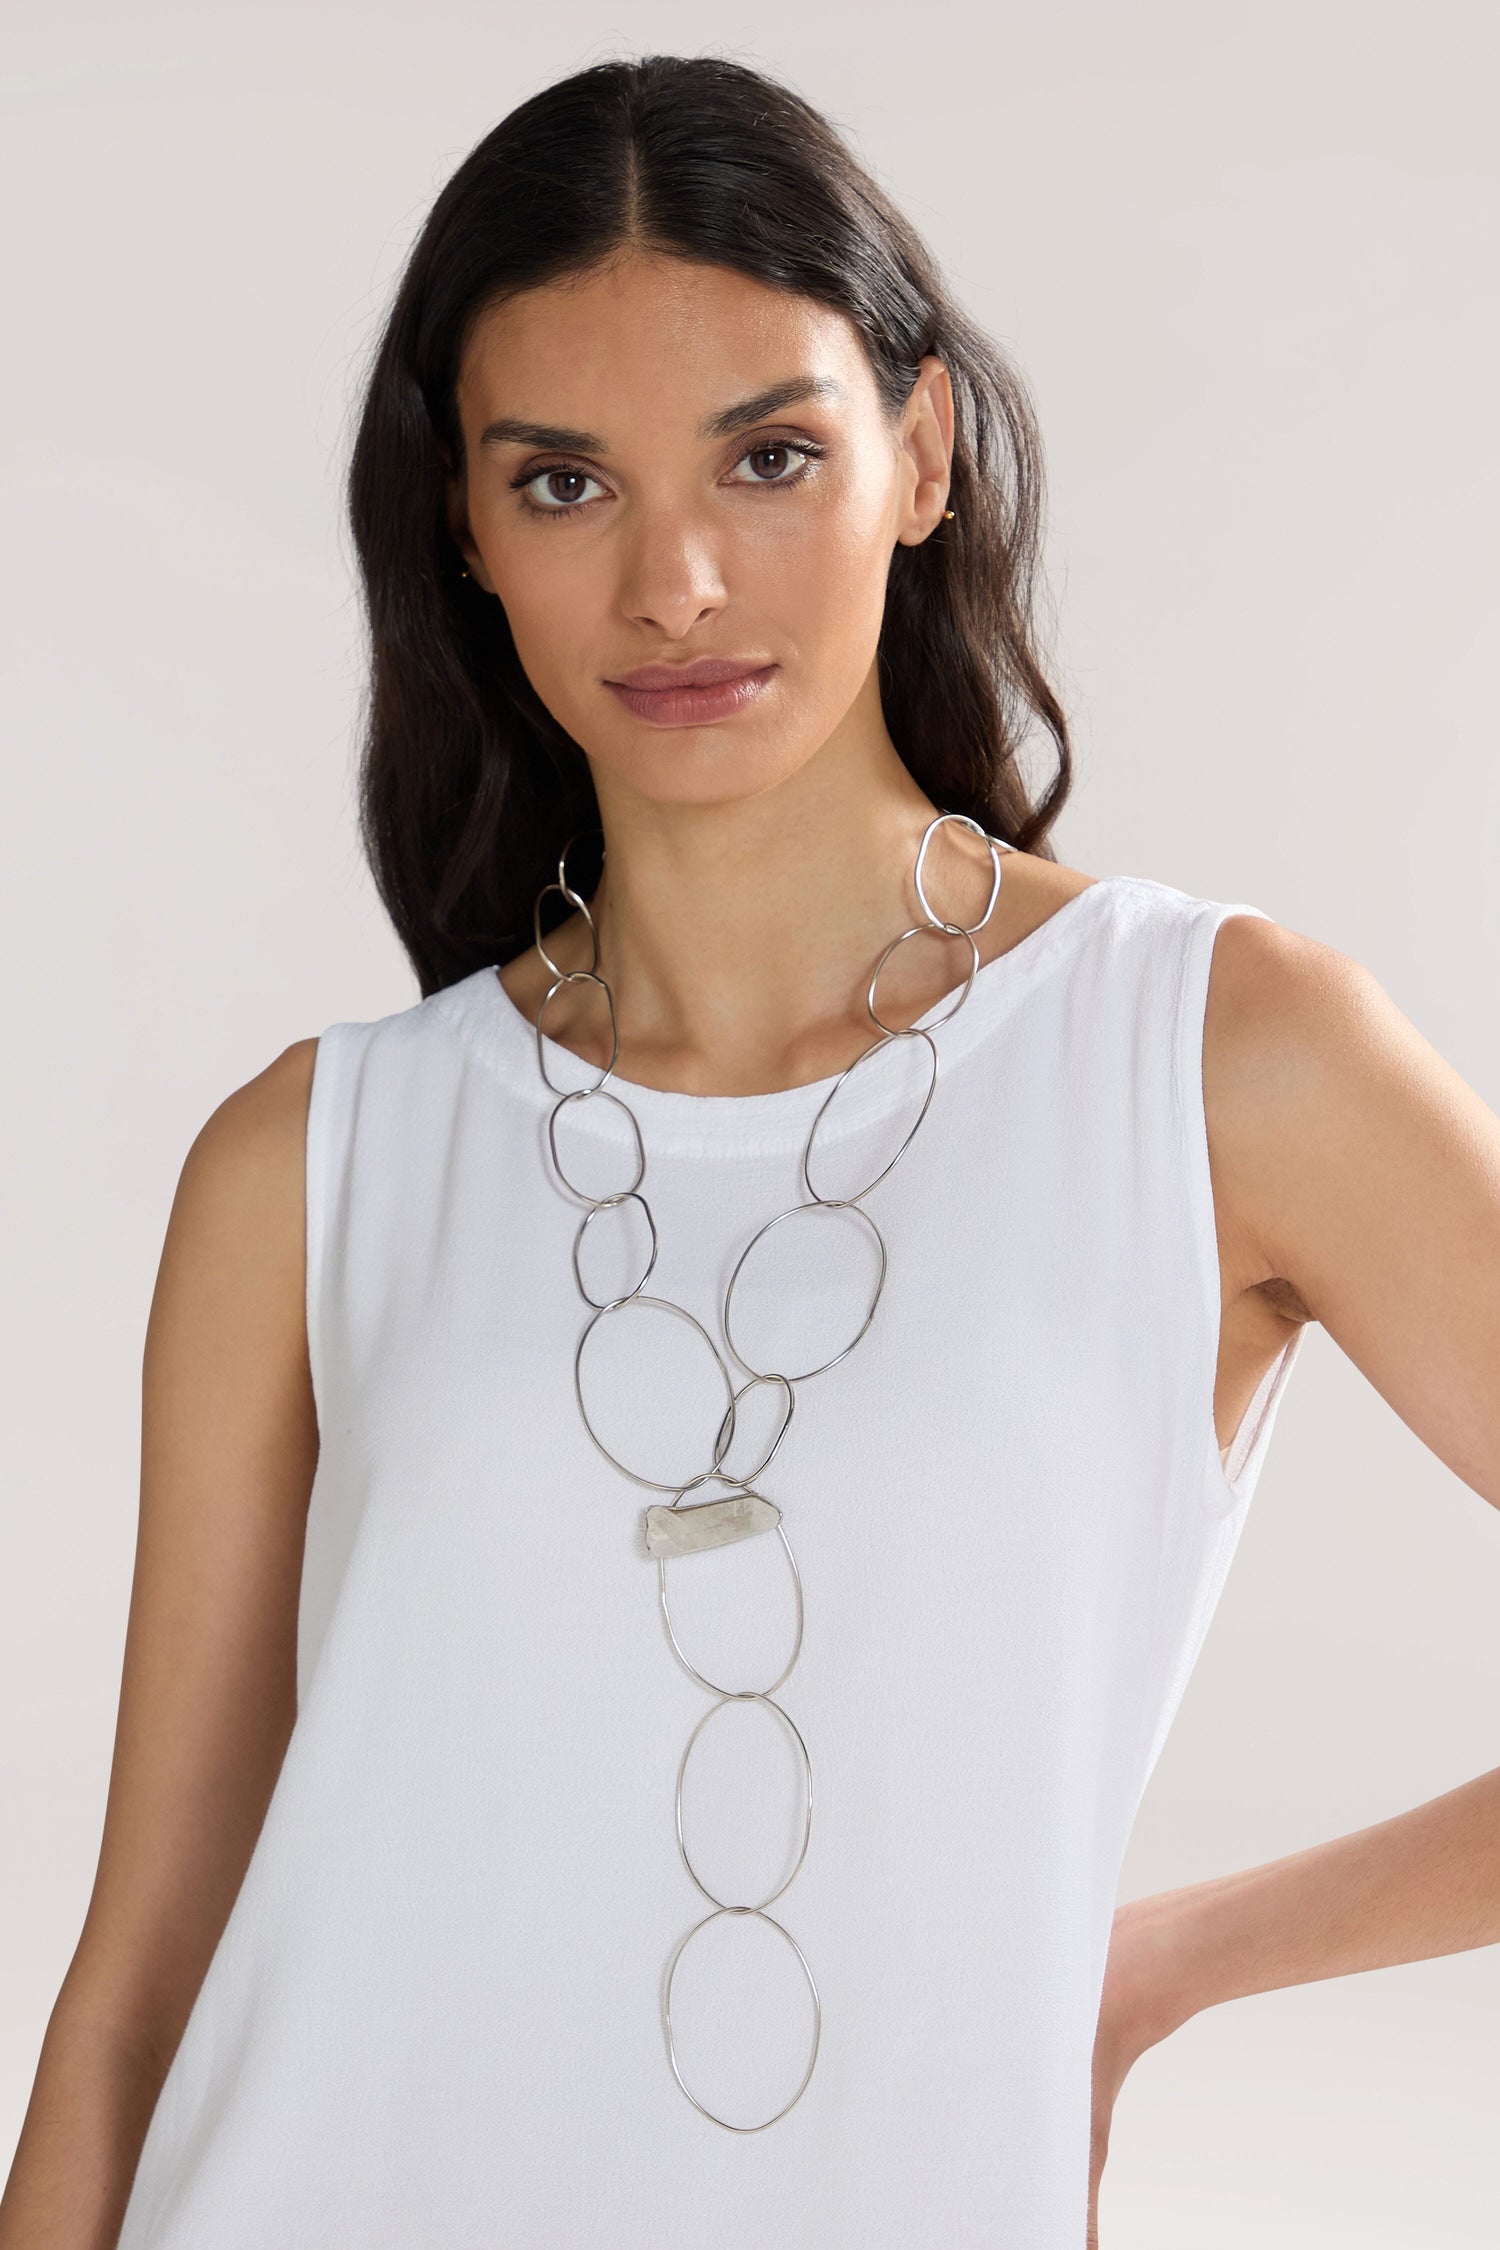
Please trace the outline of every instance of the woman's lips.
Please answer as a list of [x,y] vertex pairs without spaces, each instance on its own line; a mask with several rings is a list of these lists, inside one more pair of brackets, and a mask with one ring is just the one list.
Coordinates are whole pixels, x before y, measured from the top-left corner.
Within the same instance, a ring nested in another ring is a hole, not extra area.
[[638,718],[664,726],[703,724],[728,717],[757,700],[772,680],[777,667],[773,664],[716,684],[699,686],[681,684],[663,688],[644,689],[613,681],[606,682],[621,702]]

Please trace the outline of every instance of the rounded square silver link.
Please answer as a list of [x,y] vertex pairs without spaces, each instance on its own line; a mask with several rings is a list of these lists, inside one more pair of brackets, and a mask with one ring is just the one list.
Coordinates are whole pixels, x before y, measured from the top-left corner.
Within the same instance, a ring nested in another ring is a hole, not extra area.
[[[771,1691],[721,1691],[720,1700],[711,1706],[696,1723],[680,1761],[676,1792],[676,1823],[680,1851],[684,1866],[699,1890],[715,1906],[742,1913],[759,1912],[783,1895],[801,1868],[810,1841],[812,1814],[812,1770],[806,1744],[790,1715],[774,1701]],[[803,1839],[791,1871],[776,1888],[757,1902],[733,1902],[720,1899],[704,1882],[693,1865],[684,1836],[682,1812],[683,1784],[693,1748],[705,1726],[732,1702],[753,1702],[763,1705],[781,1719],[797,1743],[804,1775]]]
[[[668,2061],[679,2087],[700,2114],[730,2132],[758,2132],[777,2122],[799,2101],[813,2075],[821,2038],[822,2004],[810,1966],[792,1933],[765,1908],[788,1889],[803,1865],[811,1837],[812,1763],[802,1732],[773,1696],[794,1668],[802,1646],[805,1607],[801,1578],[779,1508],[772,1526],[765,1512],[775,1506],[753,1489],[790,1427],[797,1384],[839,1364],[868,1331],[884,1285],[888,1259],[884,1237],[859,1200],[886,1176],[911,1144],[931,1105],[940,1060],[930,1032],[954,1018],[969,996],[980,964],[975,934],[989,922],[1002,884],[1001,852],[1017,850],[964,813],[943,812],[927,824],[917,851],[912,881],[926,922],[904,931],[881,952],[870,978],[866,1006],[882,1036],[841,1072],[814,1117],[801,1157],[802,1179],[811,1201],[789,1207],[763,1224],[740,1252],[725,1290],[721,1317],[727,1348],[751,1379],[736,1388],[725,1359],[701,1322],[673,1301],[643,1293],[659,1249],[655,1221],[639,1190],[646,1167],[640,1126],[625,1100],[605,1086],[618,1060],[618,1030],[611,988],[601,971],[599,933],[589,905],[566,878],[567,855],[590,829],[571,836],[557,859],[557,878],[538,893],[533,915],[537,951],[555,977],[539,1009],[536,1030],[538,1068],[546,1088],[560,1097],[548,1116],[548,1144],[558,1179],[565,1190],[590,1207],[575,1234],[572,1263],[580,1292],[592,1308],[575,1350],[575,1389],[585,1429],[598,1450],[632,1483],[675,1495],[670,1506],[647,1509],[647,1525],[670,1539],[670,1519],[686,1495],[713,1481],[736,1488],[727,1501],[707,1504],[691,1553],[774,1527],[793,1574],[797,1625],[791,1657],[778,1677],[765,1689],[730,1689],[712,1681],[692,1663],[677,1638],[667,1595],[667,1551],[657,1551],[659,1599],[671,1647],[688,1672],[717,1699],[692,1732],[679,1766],[675,1804],[679,1852],[689,1877],[706,1898],[715,1899],[693,1866],[683,1829],[682,1786],[690,1752],[705,1723],[729,1702],[763,1702],[792,1730],[803,1761],[805,1804],[802,1844],[791,1872],[770,1898],[755,1905],[714,1902],[711,1912],[687,1930],[672,1953],[665,1979],[663,2010]],[[679,2065],[670,2006],[678,1966],[689,1943],[727,1914],[756,1921],[777,1932],[797,1957],[813,2001],[813,2038],[803,2076],[787,2101],[770,2116],[748,2125],[719,2115],[692,2091]],[[584,1345],[602,1315],[653,1305],[686,1320],[705,1341],[724,1379],[728,1404],[715,1436],[711,1464],[686,1482],[656,1480],[629,1469],[600,1439],[589,1418],[583,1395],[581,1364]],[[796,1375],[754,1368],[734,1344],[730,1320],[733,1289],[746,1259],[770,1228],[807,1211],[854,1210],[874,1235],[880,1254],[879,1272],[865,1319],[849,1343],[819,1366]],[[924,1038],[932,1056],[931,1076],[918,1116],[891,1159],[855,1196],[823,1197],[813,1185],[809,1166],[819,1124],[849,1073],[898,1039]],[[900,1028],[884,1024],[875,1006],[879,974],[896,946],[931,931],[971,941],[970,972],[933,1025]],[[602,1095],[624,1108],[636,1135],[638,1166],[635,1181],[602,1197],[589,1196],[569,1179],[557,1153],[556,1122],[568,1102]],[[610,1007],[611,1060],[593,1086],[569,1090],[554,1085],[547,1072],[541,1016],[563,983],[598,982]],[[578,1260],[582,1236],[592,1218],[633,1198],[641,1202],[651,1231],[651,1258],[640,1281],[626,1295],[600,1304],[587,1294]],[[954,820],[986,844],[994,869],[985,912],[973,926],[946,921],[934,911],[922,880],[927,850],[939,826]],[[786,1413],[761,1463],[739,1477],[722,1466],[734,1438],[738,1403],[748,1390],[768,1381],[783,1385]],[[555,889],[581,913],[591,934],[594,958],[588,970],[564,970],[544,947],[541,929],[541,901]]]

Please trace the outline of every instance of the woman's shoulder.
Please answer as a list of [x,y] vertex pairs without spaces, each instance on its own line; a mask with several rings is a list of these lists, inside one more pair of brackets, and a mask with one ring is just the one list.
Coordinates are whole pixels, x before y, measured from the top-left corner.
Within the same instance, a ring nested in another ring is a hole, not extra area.
[[[1213,932],[1202,1024],[1203,1107],[1219,1213],[1219,1244],[1228,1300],[1241,1288],[1276,1289],[1279,1310],[1301,1319],[1312,1317],[1291,1276],[1304,1226],[1297,1216],[1310,1199],[1331,1205],[1346,1187],[1360,1120],[1372,1104],[1372,1060],[1396,1056],[1402,1018],[1371,972],[1350,955],[1267,914],[1225,911]],[[1394,1088],[1400,1072],[1387,1072],[1387,1088]]]
[[1001,894],[980,942],[982,958],[1000,954],[1021,943],[1084,895],[1096,894],[1097,907],[1094,924],[1110,951],[1132,937],[1147,949],[1186,943],[1193,925],[1216,912],[1219,903],[1158,877],[1131,872],[1099,874],[1014,849],[1001,855]]
[[291,1043],[258,1073],[228,1094],[213,1110],[193,1138],[182,1166],[174,1209],[177,1222],[195,1232],[240,1236],[247,1250],[275,1251],[278,1239],[299,1227],[306,1125],[319,1041],[311,1036]]
[[286,1139],[299,1139],[305,1124],[320,1040],[312,1036],[295,1040],[252,1077],[228,1094],[209,1116],[194,1142],[221,1159],[266,1149]]

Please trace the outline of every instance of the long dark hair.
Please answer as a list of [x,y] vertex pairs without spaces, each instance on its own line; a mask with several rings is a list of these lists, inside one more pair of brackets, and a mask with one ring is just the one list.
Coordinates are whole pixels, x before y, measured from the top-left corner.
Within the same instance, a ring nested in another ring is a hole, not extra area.
[[[378,889],[426,995],[530,943],[534,900],[571,835],[597,828],[598,807],[586,756],[541,703],[520,665],[502,606],[467,579],[446,519],[443,446],[460,472],[465,454],[455,395],[462,354],[479,314],[496,300],[591,267],[629,244],[728,268],[843,311],[861,334],[886,411],[897,417],[927,353],[946,362],[956,402],[949,523],[893,554],[877,656],[885,721],[897,750],[930,801],[1041,857],[1072,780],[1066,718],[1039,665],[1034,616],[1043,495],[1041,444],[1025,384],[999,347],[959,308],[918,234],[820,113],[780,82],[727,58],[652,55],[592,65],[522,102],[476,146],[440,192],[409,259],[368,375],[352,457],[349,502],[372,649],[360,776],[362,837]],[[1037,719],[1053,741],[1058,770],[1033,805],[1017,757]],[[599,872],[597,836],[569,856],[569,881],[589,896]],[[569,912],[554,891],[544,930]]]

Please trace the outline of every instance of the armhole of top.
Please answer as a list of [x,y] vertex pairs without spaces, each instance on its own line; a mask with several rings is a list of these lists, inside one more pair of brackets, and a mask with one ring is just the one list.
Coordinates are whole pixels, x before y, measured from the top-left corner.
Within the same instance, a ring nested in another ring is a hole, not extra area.
[[1192,1382],[1193,1409],[1202,1447],[1204,1484],[1213,1501],[1226,1511],[1242,1505],[1270,1431],[1273,1415],[1305,1331],[1296,1330],[1264,1373],[1222,1458],[1214,1410],[1222,1320],[1222,1286],[1204,1096],[1204,1041],[1211,966],[1217,933],[1233,915],[1271,918],[1253,905],[1206,902],[1190,924],[1183,953],[1177,1012],[1175,1071],[1182,1156],[1201,1299],[1203,1352]]
[[304,1156],[305,1230],[304,1303],[308,1355],[315,1414],[320,1436],[326,1421],[326,1385],[324,1339],[324,1313],[332,1205],[335,1192],[336,1138],[333,1122],[342,1075],[343,1035],[348,1027],[337,1022],[318,1036],[309,1095]]

